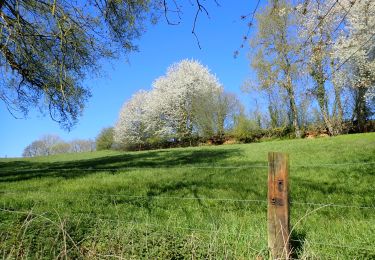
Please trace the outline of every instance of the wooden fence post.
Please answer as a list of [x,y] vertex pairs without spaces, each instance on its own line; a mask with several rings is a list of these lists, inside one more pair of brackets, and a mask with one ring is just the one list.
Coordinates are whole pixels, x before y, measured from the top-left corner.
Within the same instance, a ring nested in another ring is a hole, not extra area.
[[289,259],[290,255],[289,235],[289,209],[288,186],[288,155],[283,153],[269,152],[268,157],[269,163],[268,186],[268,245],[273,259]]

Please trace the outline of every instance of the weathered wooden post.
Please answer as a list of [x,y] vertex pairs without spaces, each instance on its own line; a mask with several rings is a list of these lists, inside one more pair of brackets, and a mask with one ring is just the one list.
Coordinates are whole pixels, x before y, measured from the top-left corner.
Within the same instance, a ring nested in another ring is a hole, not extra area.
[[273,259],[289,259],[290,255],[289,235],[289,209],[288,186],[288,155],[284,153],[269,152],[268,157],[269,163],[268,186],[268,245]]

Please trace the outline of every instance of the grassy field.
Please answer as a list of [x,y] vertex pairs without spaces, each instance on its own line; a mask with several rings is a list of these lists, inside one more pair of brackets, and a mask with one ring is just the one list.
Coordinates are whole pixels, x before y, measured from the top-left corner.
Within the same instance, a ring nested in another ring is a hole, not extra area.
[[267,257],[267,152],[272,151],[288,152],[290,160],[291,220],[294,257],[304,259],[375,259],[375,133],[308,140],[289,140],[239,145],[215,146],[124,153],[109,151],[80,154],[73,154],[27,159],[0,159],[0,253],[3,258],[34,258],[43,259],[60,258],[141,259],[253,259],[258,256]]

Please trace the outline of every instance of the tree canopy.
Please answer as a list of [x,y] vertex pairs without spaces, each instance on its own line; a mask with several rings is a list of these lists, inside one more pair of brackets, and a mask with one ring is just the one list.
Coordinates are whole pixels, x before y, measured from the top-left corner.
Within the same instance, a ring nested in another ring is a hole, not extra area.
[[102,58],[112,58],[118,56],[120,52],[127,53],[137,49],[134,42],[144,30],[144,20],[152,8],[152,1],[144,0],[108,0],[78,1],[58,0],[54,1],[34,0],[0,0],[0,99],[5,103],[8,110],[15,116],[26,115],[31,107],[38,107],[42,111],[48,111],[52,119],[60,123],[62,127],[69,129],[77,120],[83,109],[86,101],[90,96],[89,87],[83,85],[83,80],[89,74],[98,72]]
[[116,143],[123,147],[141,148],[142,146],[155,140],[176,143],[190,142],[195,138],[208,138],[214,136],[223,135],[226,126],[231,125],[228,120],[239,107],[238,101],[234,95],[225,93],[216,76],[211,73],[207,67],[194,60],[182,60],[168,68],[166,74],[156,79],[153,83],[152,89],[149,91],[142,90],[133,95],[131,99],[126,102],[120,112],[119,118],[114,130],[114,139]]

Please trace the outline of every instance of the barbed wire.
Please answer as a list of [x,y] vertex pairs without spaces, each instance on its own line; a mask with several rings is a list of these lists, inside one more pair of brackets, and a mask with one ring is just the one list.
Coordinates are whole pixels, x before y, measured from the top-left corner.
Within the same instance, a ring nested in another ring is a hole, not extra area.
[[335,244],[329,243],[313,242],[301,240],[295,239],[290,239],[290,241],[299,242],[299,243],[315,245],[319,245],[331,247],[345,248],[350,249],[357,249],[369,251],[374,251],[375,253],[375,249],[374,247],[370,248],[364,247],[357,247],[345,245]]
[[354,165],[356,166],[361,165],[374,165],[375,163],[375,162],[370,161],[372,162],[356,162],[338,163],[332,163],[320,164],[316,164],[296,165],[290,165],[291,168],[295,167],[301,168],[305,167],[308,168],[331,167],[343,167]]
[[375,209],[375,206],[362,206],[351,204],[347,205],[343,204],[327,203],[321,203],[303,202],[297,202],[291,201],[290,204],[301,205],[318,206],[333,207],[344,208],[348,208],[365,209]]
[[[167,196],[156,196],[120,194],[96,193],[88,193],[68,192],[64,191],[63,193],[56,192],[42,191],[36,191],[35,193],[41,193],[59,195],[70,195],[79,196],[110,197],[122,197],[138,199],[144,199],[167,200],[183,200],[206,201],[234,202],[251,203],[256,203],[267,204],[269,200],[251,199],[244,199],[222,198],[194,197]],[[364,206],[353,204],[339,204],[327,202],[326,203],[306,202],[290,201],[290,204],[298,205],[326,207],[341,208],[366,209],[375,210],[375,206]],[[8,194],[19,195],[21,194],[13,191],[5,190],[0,191],[0,194]],[[33,193],[29,191],[19,191],[22,193]]]
[[[3,171],[3,173],[21,173],[25,172],[46,171],[105,171],[112,172],[132,170],[142,170],[173,169],[184,169],[188,170],[193,169],[241,169],[264,168],[269,168],[270,164],[254,165],[232,166],[217,165],[187,166],[148,166],[132,167],[106,168],[94,168],[90,167],[86,168],[75,167],[69,168],[53,168],[55,167],[35,168],[25,169],[7,170]],[[375,164],[375,162],[369,161],[371,162],[353,162],[341,163],[303,164],[292,164],[288,166],[291,168],[310,168],[333,167],[338,167],[356,165],[371,165]]]
[[266,168],[269,166],[267,165],[263,165],[241,166],[218,166],[220,165],[206,166],[160,166],[154,165],[156,166],[142,166],[136,167],[128,166],[130,167],[108,168],[94,168],[90,167],[86,168],[75,167],[69,168],[57,168],[49,167],[41,168],[23,169],[8,171],[6,172],[20,172],[43,171],[76,171],[80,170],[85,171],[118,171],[135,170],[139,170],[146,169],[144,170],[167,169],[238,169],[261,168]]

